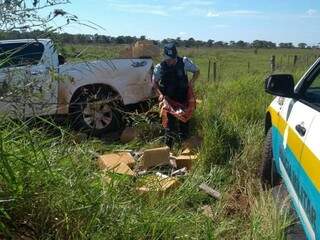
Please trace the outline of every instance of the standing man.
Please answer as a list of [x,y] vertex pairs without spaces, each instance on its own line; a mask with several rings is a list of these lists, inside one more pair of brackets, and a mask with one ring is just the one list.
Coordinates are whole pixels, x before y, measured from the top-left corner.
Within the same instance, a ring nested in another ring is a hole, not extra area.
[[[188,137],[189,131],[189,121],[195,108],[195,99],[193,91],[194,82],[198,78],[200,73],[199,68],[186,57],[182,58],[178,56],[177,50],[174,43],[169,43],[164,46],[164,60],[154,68],[153,79],[157,93],[158,91],[162,119],[162,123],[165,129],[165,140],[167,145],[171,148],[173,145],[175,139],[180,138],[180,140],[184,140]],[[192,79],[188,80],[188,72],[194,73]]]

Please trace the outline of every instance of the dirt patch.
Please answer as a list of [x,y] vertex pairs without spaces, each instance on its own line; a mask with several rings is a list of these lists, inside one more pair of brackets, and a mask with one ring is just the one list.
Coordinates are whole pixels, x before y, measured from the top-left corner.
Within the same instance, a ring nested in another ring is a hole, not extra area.
[[248,216],[250,213],[251,204],[250,202],[250,198],[247,193],[244,192],[239,189],[237,189],[227,195],[227,203],[225,209],[227,215],[229,216],[237,214],[242,214],[246,216]]

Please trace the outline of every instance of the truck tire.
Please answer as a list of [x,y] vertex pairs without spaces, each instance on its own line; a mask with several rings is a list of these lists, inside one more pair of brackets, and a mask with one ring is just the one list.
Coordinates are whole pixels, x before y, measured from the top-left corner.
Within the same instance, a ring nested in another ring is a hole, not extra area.
[[270,128],[267,133],[265,142],[263,155],[262,159],[262,163],[260,171],[260,177],[263,189],[266,190],[276,186],[280,184],[281,180],[281,176],[278,173],[274,164],[273,154],[272,143],[272,129]]
[[[119,100],[118,95],[114,92],[102,86],[91,86],[89,87],[84,87],[73,97],[70,105],[70,109],[72,124],[75,129],[83,131],[90,135],[96,136],[100,136],[106,133],[119,130],[123,126],[123,122],[122,117],[120,113],[117,109],[121,104]],[[111,99],[115,99],[111,101]]]

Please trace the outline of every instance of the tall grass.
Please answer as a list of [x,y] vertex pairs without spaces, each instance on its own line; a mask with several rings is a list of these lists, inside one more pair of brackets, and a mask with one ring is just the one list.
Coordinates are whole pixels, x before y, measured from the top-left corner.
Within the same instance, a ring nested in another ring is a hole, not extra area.
[[[99,171],[96,166],[96,160],[92,152],[102,153],[124,148],[137,149],[159,143],[159,136],[155,136],[154,140],[147,138],[124,146],[116,141],[107,145],[102,139],[79,139],[76,133],[39,118],[36,127],[15,120],[1,119],[0,132],[0,237],[17,238],[28,237],[36,239],[284,239],[284,228],[290,224],[290,219],[287,215],[278,213],[270,194],[261,190],[257,173],[260,162],[264,138],[263,126],[265,109],[272,99],[263,93],[263,79],[269,74],[264,61],[256,62],[256,70],[249,73],[236,63],[246,58],[259,59],[248,50],[236,52],[226,51],[209,51],[202,49],[184,50],[184,54],[190,53],[205,74],[209,56],[226,61],[232,58],[238,59],[233,67],[224,68],[219,82],[208,82],[204,73],[197,86],[198,97],[204,101],[198,105],[193,122],[193,131],[203,135],[204,141],[196,167],[190,174],[181,180],[181,187],[165,196],[160,197],[156,194],[140,195],[135,190],[140,179],[114,175]],[[198,190],[198,185],[205,181],[222,193],[222,200],[216,201]],[[200,209],[205,205],[211,206],[212,216],[205,216]],[[302,74],[304,66],[295,71],[296,76]],[[260,54],[264,60],[269,52]],[[148,131],[148,124],[144,124],[144,131]]]

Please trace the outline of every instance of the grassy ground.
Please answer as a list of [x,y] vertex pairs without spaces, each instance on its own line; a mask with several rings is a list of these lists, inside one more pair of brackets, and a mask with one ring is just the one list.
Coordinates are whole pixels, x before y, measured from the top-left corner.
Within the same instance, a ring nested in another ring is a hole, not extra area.
[[[147,198],[136,194],[137,179],[123,176],[112,176],[111,184],[106,182],[106,174],[98,171],[92,152],[104,153],[117,149],[138,149],[160,144],[161,136],[148,133],[154,132],[152,126],[140,122],[146,133],[145,139],[125,145],[115,142],[110,143],[97,139],[86,139],[64,127],[53,125],[49,128],[50,122],[31,127],[23,123],[4,119],[0,125],[0,231],[5,237],[24,235],[39,239],[283,239],[285,229],[290,223],[290,218],[278,212],[269,192],[262,192],[257,175],[262,152],[264,135],[264,111],[272,99],[263,92],[263,81],[270,71],[269,62],[271,55],[276,55],[278,59],[282,58],[282,64],[277,71],[292,71],[297,78],[303,73],[307,66],[306,55],[310,64],[317,52],[309,50],[259,50],[257,54],[252,50],[214,49],[181,49],[182,55],[188,55],[199,65],[202,73],[196,87],[198,97],[201,101],[192,120],[192,132],[204,138],[197,167],[184,179],[181,188],[162,198],[152,194]],[[76,56],[84,59],[104,57],[115,57],[120,48],[97,46],[74,46],[63,49],[71,61]],[[217,201],[198,191],[198,185],[204,181],[222,193],[222,200]],[[208,62],[210,58],[217,62],[217,81],[207,80]],[[302,56],[296,67],[286,61],[288,57],[295,55]],[[210,217],[204,215],[200,209],[204,205],[210,206],[212,213]],[[80,49],[87,49],[79,57]]]

